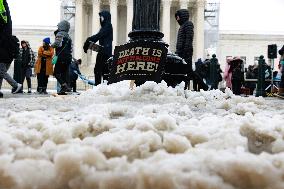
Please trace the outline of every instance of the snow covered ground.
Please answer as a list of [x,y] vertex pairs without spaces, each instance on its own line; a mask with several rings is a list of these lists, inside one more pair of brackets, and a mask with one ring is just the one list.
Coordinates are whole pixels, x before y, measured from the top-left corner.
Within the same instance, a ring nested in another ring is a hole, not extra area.
[[78,96],[19,98],[0,99],[0,189],[97,189],[234,189],[284,189],[284,104],[282,100],[235,96],[227,89],[225,94],[219,91],[195,92],[183,91],[183,85],[174,89],[166,87],[166,83],[158,84],[150,82],[132,91],[128,89],[129,82],[123,82],[109,86],[101,85]]

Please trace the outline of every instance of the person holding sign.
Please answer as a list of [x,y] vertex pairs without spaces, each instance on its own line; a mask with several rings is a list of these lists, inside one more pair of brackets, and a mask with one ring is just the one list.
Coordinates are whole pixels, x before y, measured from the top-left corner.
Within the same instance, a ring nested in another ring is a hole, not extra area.
[[107,59],[112,56],[112,48],[113,34],[113,30],[111,22],[111,15],[109,11],[104,10],[99,13],[101,27],[98,33],[92,36],[87,38],[84,44],[83,48],[85,53],[87,53],[87,50],[91,48],[92,50],[94,45],[98,40],[101,47],[102,48],[98,48],[98,53],[96,59],[96,64],[94,69],[95,81],[95,85],[97,85],[101,84],[102,75],[104,70],[106,70],[107,65],[106,64]]
[[175,14],[175,18],[178,23],[180,26],[178,33],[177,39],[176,50],[176,54],[182,58],[187,62],[188,68],[188,76],[193,78],[203,90],[208,90],[208,86],[204,83],[201,77],[192,70],[192,66],[193,46],[194,30],[194,26],[192,22],[189,19],[189,11],[186,9],[179,9]]

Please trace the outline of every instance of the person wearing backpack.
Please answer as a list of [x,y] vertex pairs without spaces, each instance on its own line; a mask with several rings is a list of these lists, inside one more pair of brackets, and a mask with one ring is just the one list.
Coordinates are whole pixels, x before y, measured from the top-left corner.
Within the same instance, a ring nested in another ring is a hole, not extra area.
[[[31,93],[31,83],[32,69],[34,66],[34,61],[35,63],[34,57],[34,53],[30,47],[28,41],[22,40],[21,43],[21,49],[20,49],[18,57],[15,59],[14,64],[14,77],[13,77],[15,80],[23,85],[25,78],[27,81],[28,89],[28,93]],[[23,90],[21,90],[17,93],[23,93]]]
[[72,41],[68,33],[70,29],[70,24],[68,21],[64,20],[60,22],[59,22],[57,26],[59,28],[54,32],[55,36],[55,40],[53,44],[51,45],[55,50],[55,54],[57,58],[57,59],[56,63],[54,60],[53,64],[55,64],[54,73],[54,75],[61,87],[60,91],[57,93],[60,95],[66,95],[66,92],[71,92],[71,90],[68,84],[68,80],[69,66],[71,64],[72,60]]
[[[17,55],[19,51],[19,41],[16,37],[12,35],[12,22],[11,18],[8,4],[6,0],[0,0],[0,90],[1,88],[3,79],[5,79],[15,90],[14,94],[20,90],[21,90],[22,86],[21,84],[16,82],[7,72],[13,60]],[[0,98],[3,98],[3,94],[4,93],[0,92]]]

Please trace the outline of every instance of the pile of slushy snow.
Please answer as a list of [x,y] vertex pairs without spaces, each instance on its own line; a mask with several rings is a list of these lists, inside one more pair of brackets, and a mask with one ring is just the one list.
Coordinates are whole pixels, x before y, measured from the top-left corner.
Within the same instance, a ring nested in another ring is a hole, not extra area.
[[284,106],[282,101],[262,98],[234,96],[231,91],[226,89],[225,94],[218,90],[206,92],[198,92],[184,91],[182,86],[168,88],[165,83],[157,84],[150,81],[134,90],[129,90],[129,82],[122,82],[112,85],[101,85],[78,96],[27,98],[14,98],[0,100],[0,189],[138,189],[273,189],[284,189]]

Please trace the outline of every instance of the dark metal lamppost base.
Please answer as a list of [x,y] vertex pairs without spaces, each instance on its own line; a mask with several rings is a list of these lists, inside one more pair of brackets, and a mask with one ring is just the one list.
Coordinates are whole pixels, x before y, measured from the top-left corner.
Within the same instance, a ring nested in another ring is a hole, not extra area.
[[163,39],[164,35],[162,32],[158,31],[142,30],[135,30],[131,32],[127,35],[130,37],[130,42],[139,40],[143,40],[156,41],[163,42],[162,37]]

